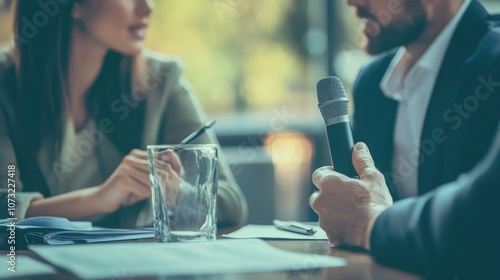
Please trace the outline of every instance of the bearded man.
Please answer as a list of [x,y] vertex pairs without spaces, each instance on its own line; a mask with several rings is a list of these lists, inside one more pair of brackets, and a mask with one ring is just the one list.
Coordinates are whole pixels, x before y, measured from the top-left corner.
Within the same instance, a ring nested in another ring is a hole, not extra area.
[[311,206],[319,214],[319,222],[332,244],[364,247],[380,262],[435,278],[462,279],[500,279],[500,186],[500,17],[489,15],[480,3],[473,0],[349,0],[349,4],[357,8],[358,15],[366,23],[367,53],[378,55],[360,73],[354,89],[355,110],[353,127],[355,140],[367,143],[357,143],[353,150],[352,161],[360,179],[352,179],[334,171],[334,167],[324,167],[314,171],[313,181],[319,190],[311,196]]
[[500,116],[500,17],[491,16],[477,0],[348,0],[348,4],[356,7],[358,16],[364,21],[367,40],[366,52],[377,56],[360,71],[354,90],[354,102],[353,129],[356,142],[365,142],[372,153],[377,168],[385,175],[391,194],[395,200],[423,194],[445,183],[455,180],[460,174],[470,171],[484,156],[494,137]]

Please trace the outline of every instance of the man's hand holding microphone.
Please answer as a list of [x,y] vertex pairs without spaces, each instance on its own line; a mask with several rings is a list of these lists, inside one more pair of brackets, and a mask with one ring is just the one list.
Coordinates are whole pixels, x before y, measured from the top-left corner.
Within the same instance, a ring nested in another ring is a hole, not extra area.
[[314,193],[310,198],[311,206],[319,216],[319,224],[327,234],[330,243],[334,245],[344,245],[362,247],[369,250],[370,246],[369,241],[373,225],[378,216],[388,207],[392,205],[393,201],[385,182],[384,176],[375,168],[373,160],[367,147],[364,143],[357,143],[354,148],[352,154],[352,161],[355,169],[359,176],[359,180],[351,178],[337,172],[331,167],[323,167],[316,170],[312,176],[313,183],[318,187],[319,191]]
[[326,231],[329,241],[334,245],[344,245],[362,247],[369,250],[371,230],[376,219],[386,208],[392,205],[393,201],[386,185],[384,177],[376,168],[367,146],[363,142],[354,145],[348,111],[348,102],[343,85],[338,77],[328,77],[318,81],[317,88],[318,106],[325,122],[330,151],[333,167],[323,167],[316,170],[312,176],[313,183],[318,187],[319,191],[314,193],[310,199],[311,207],[319,216],[319,225]]

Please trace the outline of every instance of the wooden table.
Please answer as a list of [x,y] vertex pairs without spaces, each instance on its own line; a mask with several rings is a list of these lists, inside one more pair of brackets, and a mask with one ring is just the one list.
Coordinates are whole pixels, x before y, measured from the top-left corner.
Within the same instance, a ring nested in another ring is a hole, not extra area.
[[[418,276],[394,269],[377,264],[366,252],[334,248],[330,248],[328,242],[324,241],[301,241],[279,240],[269,240],[268,243],[277,248],[289,251],[314,254],[329,255],[347,259],[347,266],[343,267],[336,267],[304,271],[286,271],[270,273],[250,273],[242,274],[194,276],[172,277],[158,277],[128,278],[118,275],[112,279],[118,280],[131,279],[137,280],[142,279],[225,279],[280,279],[301,280],[324,279],[351,279],[355,280],[374,279],[388,280],[395,279],[423,279]],[[57,269],[57,275],[43,275],[32,276],[28,278],[15,278],[16,280],[35,279],[45,280],[62,279],[77,279],[79,278]],[[26,255],[41,260],[36,254],[28,251],[16,251],[17,255]],[[2,256],[7,252],[1,251]]]

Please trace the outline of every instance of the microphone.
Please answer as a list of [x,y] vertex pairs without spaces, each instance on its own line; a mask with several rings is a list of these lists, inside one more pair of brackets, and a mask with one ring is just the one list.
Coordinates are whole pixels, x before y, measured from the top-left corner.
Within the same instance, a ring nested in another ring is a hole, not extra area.
[[324,119],[326,127],[326,131],[329,144],[331,158],[335,171],[352,178],[359,178],[352,164],[352,151],[354,144],[351,127],[349,119],[348,102],[343,85],[338,77],[332,76],[321,79],[317,82],[316,87],[318,103],[318,107]]

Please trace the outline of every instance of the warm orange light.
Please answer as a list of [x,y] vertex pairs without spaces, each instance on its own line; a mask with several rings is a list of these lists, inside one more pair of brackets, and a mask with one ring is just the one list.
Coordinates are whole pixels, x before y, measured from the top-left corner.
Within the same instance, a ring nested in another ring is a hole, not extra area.
[[309,139],[304,135],[300,133],[288,132],[281,132],[272,134],[267,137],[264,142],[265,151],[271,156],[276,167],[284,165],[295,165],[310,161],[312,154],[312,145]]
[[304,203],[304,198],[309,188],[311,160],[313,152],[313,147],[311,142],[304,134],[293,132],[277,132],[267,137],[264,142],[264,147],[267,153],[271,156],[275,169],[276,189],[276,218],[290,220],[302,220],[306,218],[307,203]]

